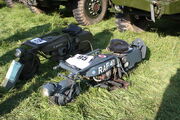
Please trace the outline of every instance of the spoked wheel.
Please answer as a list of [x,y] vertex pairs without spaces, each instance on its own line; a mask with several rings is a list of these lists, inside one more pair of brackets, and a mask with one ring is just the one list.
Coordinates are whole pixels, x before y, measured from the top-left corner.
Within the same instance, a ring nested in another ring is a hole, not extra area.
[[137,32],[142,32],[147,29],[148,26],[147,21],[148,20],[142,19],[137,19],[133,16],[121,14],[118,14],[116,17],[116,22],[118,30],[121,32],[128,31],[126,30]]
[[25,60],[21,60],[20,58],[20,62],[24,64],[24,66],[20,75],[19,79],[24,80],[25,80],[32,78],[37,72],[40,64],[40,61],[38,57],[37,56],[33,56],[32,58]]
[[79,24],[84,25],[89,25],[97,23],[101,21],[104,17],[106,13],[108,4],[108,0],[78,0],[78,2],[76,4],[75,8],[73,10],[73,14],[75,18],[78,22]]

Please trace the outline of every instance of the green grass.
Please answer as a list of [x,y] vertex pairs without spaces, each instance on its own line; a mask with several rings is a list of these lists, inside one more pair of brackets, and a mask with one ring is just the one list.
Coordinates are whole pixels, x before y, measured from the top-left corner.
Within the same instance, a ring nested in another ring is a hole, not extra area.
[[[147,32],[139,33],[129,32],[121,33],[116,30],[115,19],[111,17],[98,24],[86,27],[89,28],[95,37],[93,44],[96,48],[104,49],[107,45],[110,39],[117,38],[123,39],[130,43],[132,41],[136,38],[140,38],[144,40],[149,49],[147,58],[134,69],[130,73],[129,77],[123,78],[132,84],[127,90],[120,89],[110,92],[101,88],[94,88],[84,89],[83,93],[73,102],[65,106],[58,106],[50,104],[48,100],[42,97],[40,93],[40,86],[44,83],[51,81],[59,81],[63,79],[56,76],[59,71],[53,71],[52,68],[55,64],[42,59],[42,64],[40,67],[40,73],[32,79],[27,81],[23,81],[17,84],[16,88],[7,93],[0,90],[0,119],[17,119],[21,120],[28,119],[50,119],[54,120],[58,119],[62,120],[66,119],[67,120],[91,119],[104,120],[140,120],[149,119],[176,120],[180,119],[180,37],[176,34],[177,30],[173,27],[169,26],[171,22],[165,22],[157,32]],[[26,8],[20,5],[19,5],[12,9],[5,7],[3,2],[0,2],[0,81],[1,83],[11,62],[14,58],[14,51],[23,41],[37,37],[53,30],[62,28],[71,23],[76,23],[73,17],[66,17],[68,18],[59,17],[59,13],[54,13],[51,15],[44,15],[46,14],[37,15],[32,13]]]

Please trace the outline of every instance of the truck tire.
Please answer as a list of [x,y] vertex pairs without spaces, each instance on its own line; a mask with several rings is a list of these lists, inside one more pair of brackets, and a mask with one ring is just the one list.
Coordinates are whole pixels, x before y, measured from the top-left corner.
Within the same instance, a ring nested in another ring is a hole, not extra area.
[[82,25],[89,25],[97,23],[101,21],[104,17],[106,13],[108,5],[108,0],[78,0],[75,2],[77,2],[73,10],[73,14],[78,23]]
[[116,22],[118,30],[121,32],[127,31],[127,30],[135,32],[142,32],[145,30],[141,28],[134,24],[135,22],[133,18],[131,18],[133,17],[129,15],[119,14],[116,16]]
[[14,7],[15,2],[16,3],[20,3],[26,5],[27,5],[27,0],[5,0],[6,5],[11,8]]
[[11,8],[12,8],[14,4],[13,5],[13,0],[5,0],[6,5]]

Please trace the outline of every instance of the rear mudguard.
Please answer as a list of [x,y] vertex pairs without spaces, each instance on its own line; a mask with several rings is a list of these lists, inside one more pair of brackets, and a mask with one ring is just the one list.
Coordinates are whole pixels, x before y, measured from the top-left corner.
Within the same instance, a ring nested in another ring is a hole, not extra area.
[[6,74],[5,78],[2,84],[3,87],[9,90],[10,89],[12,89],[15,85],[18,80],[24,65],[19,62],[18,62],[14,60],[13,60],[9,68],[7,73]]
[[140,50],[142,54],[142,59],[145,59],[146,55],[146,50],[147,48],[144,42],[139,38],[138,38],[132,42],[132,45],[137,46]]

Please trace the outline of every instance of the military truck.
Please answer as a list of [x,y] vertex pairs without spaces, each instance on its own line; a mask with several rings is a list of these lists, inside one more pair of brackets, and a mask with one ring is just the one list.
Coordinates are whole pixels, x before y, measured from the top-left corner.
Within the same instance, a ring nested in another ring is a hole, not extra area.
[[[78,22],[79,24],[84,25],[89,25],[97,23],[101,21],[104,17],[106,13],[108,6],[112,7],[111,11],[113,11],[117,13],[116,18],[116,23],[119,30],[119,31],[123,31],[130,30],[140,32],[138,31],[143,31],[149,24],[147,23],[155,22],[157,18],[158,19],[165,16],[166,17],[170,17],[176,19],[180,19],[180,0],[51,0],[53,1],[47,0],[17,0],[20,2],[28,6],[32,12],[39,13],[45,12],[58,9],[60,4],[61,5],[65,5],[68,9],[72,11],[75,18]],[[12,7],[14,5],[13,4],[12,0],[5,0],[8,6]]]
[[[65,5],[68,9],[72,11],[75,18],[79,24],[84,25],[89,25],[97,23],[101,21],[104,17],[106,13],[108,5],[108,0],[17,0],[20,2],[28,6],[32,12],[36,13],[40,13],[50,11],[59,9],[60,4],[61,5]],[[5,0],[5,1],[9,7],[13,7],[13,0]]]
[[180,20],[180,0],[112,0],[112,4],[113,3],[117,13],[116,19],[116,23],[119,30],[119,31],[123,31],[130,30],[139,32],[146,28],[149,22],[154,22],[158,19],[164,17],[169,17],[172,19]]

